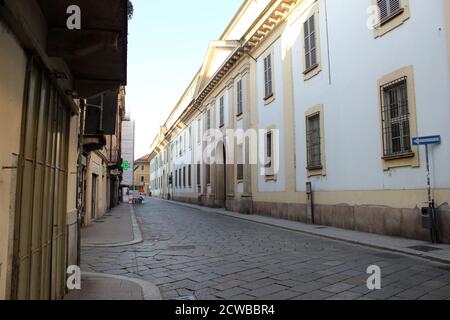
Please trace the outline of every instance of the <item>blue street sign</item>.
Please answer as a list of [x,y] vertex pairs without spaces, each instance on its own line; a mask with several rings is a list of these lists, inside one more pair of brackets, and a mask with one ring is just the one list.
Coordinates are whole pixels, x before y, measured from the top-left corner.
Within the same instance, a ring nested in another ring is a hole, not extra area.
[[416,137],[412,139],[412,142],[414,146],[424,145],[428,145],[441,144],[441,136],[439,135],[435,136],[430,136],[420,137]]

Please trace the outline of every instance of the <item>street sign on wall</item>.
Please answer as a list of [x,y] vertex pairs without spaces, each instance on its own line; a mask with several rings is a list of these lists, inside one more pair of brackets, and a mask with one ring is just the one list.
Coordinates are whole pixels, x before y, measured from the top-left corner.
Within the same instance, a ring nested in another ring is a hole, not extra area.
[[424,145],[428,145],[441,144],[441,138],[440,134],[435,136],[416,137],[412,139],[412,142],[414,146]]

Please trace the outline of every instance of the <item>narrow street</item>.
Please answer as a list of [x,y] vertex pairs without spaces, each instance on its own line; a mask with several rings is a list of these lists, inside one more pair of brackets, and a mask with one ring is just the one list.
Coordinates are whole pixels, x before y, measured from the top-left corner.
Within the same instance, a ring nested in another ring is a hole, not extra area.
[[[450,300],[450,268],[445,265],[425,260],[317,237],[220,215],[215,213],[158,200],[150,199],[145,204],[133,206],[143,237],[143,243],[122,247],[111,248],[101,247],[84,247],[82,251],[82,272],[92,272],[129,277],[150,282],[158,286],[164,299],[227,299],[244,300],[267,299],[273,300],[336,299],[343,300],[366,299],[401,299],[410,300],[421,299]],[[366,269],[371,265],[378,265],[382,271],[382,290],[369,291],[366,284],[367,278]]]

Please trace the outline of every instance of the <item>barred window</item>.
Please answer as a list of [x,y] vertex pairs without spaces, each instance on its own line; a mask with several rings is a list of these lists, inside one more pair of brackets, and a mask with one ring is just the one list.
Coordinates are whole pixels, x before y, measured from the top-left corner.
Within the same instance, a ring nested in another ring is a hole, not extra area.
[[225,126],[224,125],[224,96],[220,97],[219,104],[220,105],[219,110],[220,115],[219,118],[219,127]]
[[306,135],[307,139],[307,163],[308,169],[313,170],[322,168],[321,154],[321,141],[320,118],[320,113],[317,113],[307,117],[306,126],[307,131]]
[[191,165],[188,165],[188,186],[191,187],[192,185],[192,172]]
[[273,96],[273,92],[272,73],[272,56],[273,55],[269,54],[264,58],[264,67],[265,87],[265,99],[269,98]]
[[401,12],[402,11],[401,2],[400,0],[377,0],[377,2],[380,12],[380,22],[382,23]]
[[243,112],[243,95],[242,80],[239,80],[237,83],[237,115],[241,115]]
[[199,162],[197,165],[197,185],[200,186],[201,186],[201,165]]
[[407,77],[402,78],[382,86],[381,91],[383,132],[384,154],[385,157],[394,157],[412,153],[411,145],[410,126],[410,117],[408,105],[407,86]]
[[206,165],[206,181],[207,185],[210,185],[211,183],[211,167],[208,163],[208,165]]
[[317,61],[317,49],[316,38],[315,21],[315,17],[313,14],[304,24],[304,31],[305,53],[305,70],[308,71],[312,69],[317,66],[318,62]]
[[175,187],[178,188],[178,170],[175,170]]
[[265,154],[265,166],[266,176],[270,176],[273,175],[273,132],[269,129],[266,134],[266,138],[265,145],[266,143]]
[[244,176],[244,159],[243,144],[241,143],[242,144],[238,144],[237,151],[237,157],[238,161],[237,166],[237,180],[243,180]]

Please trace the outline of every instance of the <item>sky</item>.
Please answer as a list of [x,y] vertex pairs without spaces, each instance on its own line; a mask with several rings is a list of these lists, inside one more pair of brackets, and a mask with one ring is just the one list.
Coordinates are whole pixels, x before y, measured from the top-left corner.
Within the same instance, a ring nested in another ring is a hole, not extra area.
[[149,153],[151,143],[158,133],[160,128],[202,64],[210,41],[218,39],[221,35],[244,0],[132,0],[134,8],[134,15],[129,24],[128,69],[128,79],[126,100],[127,108],[130,112],[132,120],[136,120],[135,147],[135,155],[136,159]]

